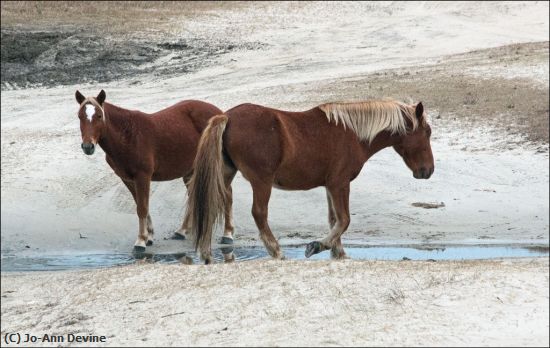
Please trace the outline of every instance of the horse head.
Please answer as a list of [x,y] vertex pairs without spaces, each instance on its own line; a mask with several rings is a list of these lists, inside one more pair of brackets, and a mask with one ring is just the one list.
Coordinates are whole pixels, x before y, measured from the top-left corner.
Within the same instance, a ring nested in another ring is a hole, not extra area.
[[105,127],[105,114],[103,106],[106,96],[105,90],[101,90],[97,97],[85,97],[77,90],[75,94],[76,100],[80,106],[78,112],[78,116],[80,120],[80,125],[82,140],[81,147],[85,154],[92,155]]
[[416,118],[417,128],[413,127],[410,131],[405,134],[398,136],[393,146],[395,150],[404,160],[406,164],[413,172],[413,176],[417,179],[428,179],[434,171],[434,161],[430,143],[431,129],[426,120],[422,103],[420,101],[414,108],[414,113]]

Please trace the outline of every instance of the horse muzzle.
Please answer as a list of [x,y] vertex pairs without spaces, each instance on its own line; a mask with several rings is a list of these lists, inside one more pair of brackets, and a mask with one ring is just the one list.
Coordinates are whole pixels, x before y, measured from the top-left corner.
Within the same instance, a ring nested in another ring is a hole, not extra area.
[[81,147],[83,151],[86,155],[91,155],[94,153],[95,149],[95,145],[92,143],[83,143],[82,142]]
[[414,178],[419,179],[429,179],[433,173],[434,171],[434,167],[429,168],[423,167],[421,167],[421,168],[415,171],[413,171],[413,174]]

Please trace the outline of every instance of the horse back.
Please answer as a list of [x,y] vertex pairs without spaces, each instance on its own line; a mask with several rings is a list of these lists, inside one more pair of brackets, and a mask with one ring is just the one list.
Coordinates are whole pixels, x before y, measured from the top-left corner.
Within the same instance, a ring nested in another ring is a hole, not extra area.
[[334,175],[354,176],[347,171],[358,171],[363,165],[361,147],[356,136],[342,127],[329,123],[324,112],[318,108],[302,112],[291,112],[274,109],[252,104],[244,104],[227,111],[229,119],[224,136],[224,146],[231,159],[246,178],[251,177],[273,177],[275,187],[286,189],[306,189],[326,185]]
[[191,171],[201,133],[207,125],[210,118],[214,116],[222,113],[222,111],[213,105],[208,103],[195,100],[185,100],[151,115],[151,119],[154,130],[154,142],[152,150],[154,158],[155,166],[153,176],[153,180],[170,180],[185,175]]
[[214,116],[223,113],[222,110],[211,104],[206,102],[195,100],[184,100],[158,112],[151,115],[153,122],[161,127],[171,123],[173,126],[177,127],[182,124],[186,124],[186,126],[192,125],[199,134],[205,129],[209,119]]

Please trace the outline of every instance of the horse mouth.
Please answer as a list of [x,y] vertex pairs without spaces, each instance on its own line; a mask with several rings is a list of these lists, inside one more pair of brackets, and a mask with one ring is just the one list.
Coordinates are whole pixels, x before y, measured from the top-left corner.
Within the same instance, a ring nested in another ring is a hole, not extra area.
[[434,170],[432,169],[426,169],[422,168],[422,169],[414,171],[413,170],[413,174],[414,178],[419,179],[429,179],[431,176]]

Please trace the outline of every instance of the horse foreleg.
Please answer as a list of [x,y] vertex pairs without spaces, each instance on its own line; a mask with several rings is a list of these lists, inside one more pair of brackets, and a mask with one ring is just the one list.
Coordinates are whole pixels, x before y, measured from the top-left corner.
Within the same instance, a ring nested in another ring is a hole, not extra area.
[[349,182],[345,187],[333,188],[327,188],[327,195],[329,198],[329,205],[332,201],[335,217],[335,222],[331,228],[329,235],[320,241],[316,241],[309,243],[306,247],[305,256],[309,258],[311,256],[325,250],[331,249],[333,259],[334,258],[345,258],[346,256],[340,240],[341,235],[346,231],[350,223],[349,208]]
[[[152,220],[149,213],[147,215],[147,227],[148,235],[147,246],[149,246],[153,244],[153,240],[154,230],[152,222]],[[125,185],[131,193],[135,203],[137,204],[136,191],[134,182],[130,181],[122,180]]]
[[282,259],[283,255],[278,242],[273,235],[267,221],[268,215],[268,205],[272,188],[271,185],[261,182],[252,182],[253,194],[253,201],[252,214],[260,233],[260,237],[269,253],[273,258]]
[[138,237],[134,246],[134,250],[142,252],[144,251],[148,241],[148,228],[147,230],[148,220],[149,197],[150,191],[150,177],[142,175],[137,177],[135,181],[137,211],[139,222],[139,228]]
[[[341,238],[340,237],[335,240],[331,249],[331,256],[336,259],[347,258],[341,242]],[[327,188],[326,193],[328,205],[328,219],[329,225],[332,230],[336,222],[336,216],[331,196]]]

